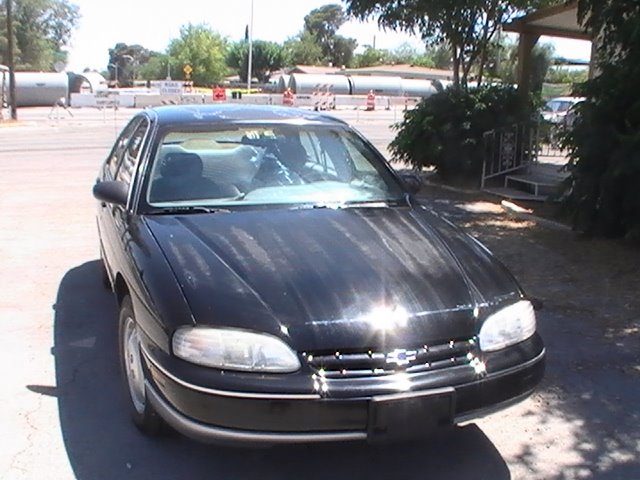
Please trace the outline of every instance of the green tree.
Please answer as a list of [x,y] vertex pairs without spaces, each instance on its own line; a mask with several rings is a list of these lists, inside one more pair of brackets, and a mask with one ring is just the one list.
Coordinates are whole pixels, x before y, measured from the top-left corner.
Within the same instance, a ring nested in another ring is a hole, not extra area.
[[341,6],[335,5],[326,5],[311,11],[304,19],[304,25],[302,31],[294,37],[288,39],[284,44],[284,64],[289,65],[314,65],[331,63],[336,66],[353,65],[354,53],[357,46],[357,41],[351,38],[347,38],[337,34],[338,29],[346,20],[346,16]]
[[171,67],[171,58],[166,54],[155,52],[150,52],[148,60],[146,62],[142,63],[137,71],[137,77],[146,80],[163,80],[172,74]]
[[444,69],[451,69],[450,49],[444,44],[427,47],[425,51],[421,52],[410,45],[406,43],[392,50],[375,49],[368,45],[363,52],[355,55],[352,65],[355,68],[359,68],[387,64],[408,64],[422,67]]
[[338,29],[344,24],[347,18],[343,9],[340,5],[332,4],[323,6],[313,10],[304,17],[304,32],[307,32],[315,41],[319,46],[322,53],[322,58],[324,62],[329,62],[337,66],[349,64],[353,57],[353,53],[358,44],[355,39],[347,38],[337,34]]
[[[485,66],[485,72],[488,77],[499,79],[504,83],[513,84],[517,83],[518,49],[518,45],[505,38],[496,38],[488,45],[487,60]],[[552,63],[552,59],[554,55],[554,47],[550,44],[536,44],[533,49],[531,59],[532,64],[530,72],[530,79],[531,91],[538,94],[542,91],[543,83],[549,72],[549,68]]]
[[322,49],[309,32],[304,31],[296,36],[285,41],[284,48],[285,64],[290,66],[295,65],[315,65],[324,63],[324,59]]
[[[79,8],[66,0],[20,0],[14,2],[14,12],[15,62],[17,69],[30,70],[51,70],[56,62],[66,62],[67,54],[64,48],[68,43],[79,19]],[[0,20],[0,63],[6,63],[7,51],[5,9],[3,5]]]
[[466,87],[472,67],[476,64],[480,65],[477,75],[478,83],[482,81],[488,46],[498,27],[518,13],[525,12],[550,2],[552,0],[461,0],[453,2],[446,0],[346,0],[348,13],[360,19],[367,19],[376,15],[379,25],[392,29],[413,32],[417,30],[429,45],[446,43],[450,47],[455,83]]
[[149,50],[139,45],[129,45],[122,43],[117,43],[115,47],[109,50],[109,59],[108,68],[111,80],[116,81],[121,86],[132,86],[134,81],[140,78],[140,67],[148,62],[152,54]]
[[571,84],[584,83],[588,78],[588,72],[587,68],[576,69],[572,69],[564,67],[549,67],[545,81],[558,84],[560,83]]
[[413,47],[408,43],[405,42],[396,48],[390,51],[389,52],[390,61],[395,64],[413,64],[415,59],[421,55],[419,51]]
[[539,94],[542,90],[543,84],[552,63],[552,59],[554,54],[554,47],[550,44],[536,44],[532,51],[530,79],[531,92]]
[[413,58],[410,63],[416,66],[430,68],[437,68],[435,63],[432,57],[426,53],[425,54],[419,55]]
[[405,43],[392,50],[380,49],[375,49],[371,46],[367,45],[362,53],[356,55],[354,59],[353,66],[359,67],[363,67],[387,64],[410,64],[423,66],[425,62],[432,66],[428,60],[425,53],[422,54],[408,43]]
[[355,68],[362,68],[386,64],[386,63],[390,63],[389,60],[390,56],[388,50],[376,49],[371,46],[367,45],[362,53],[355,55],[351,65]]
[[623,236],[640,241],[640,130],[640,94],[637,87],[640,83],[640,3],[636,0],[579,0],[579,14],[598,42],[596,61],[600,73],[579,87],[575,93],[585,96],[586,100],[578,108],[577,119],[572,129],[568,131],[565,141],[570,150],[571,187],[568,198],[568,204],[574,216],[574,228],[591,234],[615,237]]
[[191,77],[195,84],[206,85],[220,83],[227,73],[226,59],[227,41],[205,24],[194,25],[189,24],[180,28],[180,37],[170,42],[167,53],[177,64],[175,69],[172,63],[172,71],[177,78],[184,78],[183,69],[184,65],[190,64],[193,70]]
[[321,47],[324,55],[328,54],[333,45],[334,40],[341,25],[345,23],[346,17],[342,8],[340,5],[333,4],[323,6],[313,10],[304,17],[304,30],[312,34]]
[[345,66],[351,64],[357,44],[356,39],[348,38],[338,35],[337,34],[333,41],[332,49],[326,57],[330,63],[336,66]]
[[[252,74],[262,83],[268,82],[270,77],[271,72],[281,69],[284,65],[284,51],[282,46],[277,43],[259,40],[255,40],[252,46]],[[247,41],[242,41],[231,45],[227,53],[227,65],[232,68],[239,74],[241,81],[247,82],[249,46]]]
[[433,64],[433,68],[442,69],[451,69],[453,65],[451,50],[450,46],[445,42],[434,45],[430,45],[427,51],[427,56]]

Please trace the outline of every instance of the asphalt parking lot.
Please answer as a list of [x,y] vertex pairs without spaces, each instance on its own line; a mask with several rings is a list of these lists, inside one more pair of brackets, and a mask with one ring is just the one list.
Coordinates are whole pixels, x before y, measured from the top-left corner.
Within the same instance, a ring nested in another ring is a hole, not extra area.
[[[402,479],[407,478],[487,479],[636,479],[640,478],[640,363],[637,338],[607,341],[593,324],[580,322],[583,313],[551,308],[539,324],[550,353],[548,378],[540,392],[515,407],[473,423],[443,431],[426,441],[382,447],[364,445],[294,446],[265,449],[232,449],[199,444],[176,434],[157,439],[144,438],[126,416],[116,357],[115,301],[100,282],[92,187],[99,166],[120,129],[135,111],[131,110],[73,110],[73,118],[62,111],[48,119],[49,108],[20,109],[20,124],[0,127],[0,285],[0,311],[3,329],[0,352],[4,384],[0,390],[0,439],[0,478],[9,480],[32,479],[139,479],[332,478]],[[344,111],[336,113],[361,131],[377,146],[383,150],[393,135],[388,125],[401,119],[401,111]],[[473,211],[456,218],[455,199],[440,202],[455,221],[466,222]],[[628,370],[617,368],[622,364],[638,367]]]

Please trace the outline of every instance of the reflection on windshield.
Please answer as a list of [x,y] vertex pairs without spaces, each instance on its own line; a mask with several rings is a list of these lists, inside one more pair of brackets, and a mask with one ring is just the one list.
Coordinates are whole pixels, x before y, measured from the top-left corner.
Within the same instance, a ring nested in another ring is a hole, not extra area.
[[345,128],[290,125],[249,125],[243,124],[212,131],[173,131],[162,135],[151,170],[147,199],[150,205],[160,207],[183,205],[198,205],[217,206],[316,203],[320,204],[387,201],[401,198],[404,192],[378,159],[375,153],[356,135]]

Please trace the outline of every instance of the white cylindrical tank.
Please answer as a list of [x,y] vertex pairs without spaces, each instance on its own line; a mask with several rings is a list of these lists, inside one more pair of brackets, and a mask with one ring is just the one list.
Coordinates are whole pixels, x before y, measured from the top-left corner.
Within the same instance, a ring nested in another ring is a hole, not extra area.
[[63,72],[59,73],[31,72],[15,72],[15,80],[16,104],[18,107],[33,106],[51,106],[62,98],[67,99],[69,91],[69,81],[67,73]]
[[291,74],[288,87],[296,94],[313,94],[316,90],[327,91],[332,94],[341,95],[347,95],[351,94],[351,85],[349,79],[343,75],[330,75],[308,74]]
[[449,80],[443,80],[437,79],[432,81],[433,86],[439,91],[444,90],[445,90],[454,84],[453,83],[453,82]]
[[288,88],[289,84],[290,75],[282,75],[278,78],[276,86],[276,93],[282,93]]
[[437,91],[431,80],[421,79],[401,79],[401,90],[403,95],[411,97],[428,97],[436,93]]
[[78,74],[71,72],[67,74],[69,78],[69,88],[71,93],[95,93],[108,90],[108,82],[100,73],[91,71]]
[[401,77],[391,76],[351,76],[352,92],[353,95],[366,95],[371,91],[377,95],[399,96],[402,95],[402,81]]

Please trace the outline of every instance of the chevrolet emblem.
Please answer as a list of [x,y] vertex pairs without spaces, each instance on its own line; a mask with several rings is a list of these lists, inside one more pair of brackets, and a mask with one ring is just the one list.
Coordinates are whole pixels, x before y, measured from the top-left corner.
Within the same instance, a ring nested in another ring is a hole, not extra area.
[[410,351],[403,349],[396,349],[391,352],[387,353],[385,357],[386,364],[394,364],[398,366],[403,366],[408,364],[412,362],[416,359],[417,351]]

